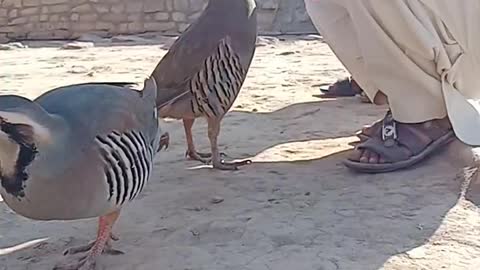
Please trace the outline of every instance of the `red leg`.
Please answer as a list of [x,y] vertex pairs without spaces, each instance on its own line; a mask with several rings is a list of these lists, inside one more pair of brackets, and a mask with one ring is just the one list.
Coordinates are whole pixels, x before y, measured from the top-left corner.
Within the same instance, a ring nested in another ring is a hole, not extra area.
[[88,251],[88,255],[73,265],[70,265],[65,268],[63,267],[58,267],[55,269],[69,269],[92,270],[95,268],[96,259],[103,253],[114,254],[122,254],[123,252],[115,250],[110,247],[110,240],[114,240],[118,238],[112,234],[112,228],[119,216],[120,211],[116,211],[107,215],[106,215],[99,218],[97,234],[97,237],[95,241],[86,245],[78,247],[74,247],[67,250],[63,255],[70,254],[74,254]]

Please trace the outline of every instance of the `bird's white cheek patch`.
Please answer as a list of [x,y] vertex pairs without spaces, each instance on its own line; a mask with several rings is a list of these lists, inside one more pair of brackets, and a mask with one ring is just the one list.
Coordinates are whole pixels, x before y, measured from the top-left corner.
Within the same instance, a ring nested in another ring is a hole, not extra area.
[[17,144],[10,139],[6,133],[0,132],[0,171],[2,176],[10,177],[15,174],[15,167],[20,148]]

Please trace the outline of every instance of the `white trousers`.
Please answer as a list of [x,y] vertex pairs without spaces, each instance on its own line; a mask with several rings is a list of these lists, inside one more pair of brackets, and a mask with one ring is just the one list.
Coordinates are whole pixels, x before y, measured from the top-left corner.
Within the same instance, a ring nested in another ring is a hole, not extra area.
[[315,26],[336,55],[372,101],[379,90],[387,96],[394,118],[398,121],[406,123],[416,123],[439,118],[449,117],[457,137],[464,142],[471,145],[480,145],[480,67],[480,0],[305,0],[308,12]]

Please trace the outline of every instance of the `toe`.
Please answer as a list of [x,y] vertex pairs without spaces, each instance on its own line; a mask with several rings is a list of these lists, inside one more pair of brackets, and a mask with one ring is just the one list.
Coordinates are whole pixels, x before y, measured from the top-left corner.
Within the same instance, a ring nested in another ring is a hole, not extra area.
[[351,154],[350,154],[348,159],[352,161],[356,161],[356,162],[360,161],[361,156],[362,156],[363,151],[358,149],[354,149]]
[[197,152],[196,154],[201,158],[207,159],[212,157],[212,154],[210,153],[205,153]]
[[359,162],[364,163],[368,163],[369,161],[370,156],[368,151],[363,151],[359,160]]
[[367,161],[371,164],[378,164],[379,160],[379,158],[378,154],[371,152],[370,151],[369,157],[369,161]]
[[229,164],[224,162],[220,162],[218,163],[214,163],[213,166],[214,169],[225,170],[238,170],[238,167],[232,164]]
[[83,246],[73,247],[66,249],[63,253],[63,255],[70,255],[85,252],[89,251],[93,246],[95,243],[96,242],[92,242],[88,244]]
[[111,233],[110,238],[110,239],[114,241],[118,241],[120,238],[115,234]]
[[83,264],[78,270],[95,270],[96,263],[95,260],[91,259],[87,259]]
[[111,248],[107,248],[109,249],[104,250],[104,253],[108,255],[112,255],[114,256],[118,255],[122,255],[126,253],[124,252],[123,251]]
[[192,160],[199,161],[205,164],[207,164],[211,161],[207,158],[207,159],[204,158],[199,154],[206,155],[208,154],[205,154],[194,152],[187,151],[186,153],[186,157],[188,160]]
[[361,133],[363,133],[365,135],[369,136],[371,135],[370,132],[372,126],[371,125],[367,125],[365,126],[361,129]]

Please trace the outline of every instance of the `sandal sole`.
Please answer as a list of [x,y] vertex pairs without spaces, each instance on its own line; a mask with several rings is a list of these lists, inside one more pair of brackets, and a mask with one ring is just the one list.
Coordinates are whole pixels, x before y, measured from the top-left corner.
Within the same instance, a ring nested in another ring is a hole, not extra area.
[[443,146],[448,144],[455,139],[454,132],[450,131],[426,147],[421,153],[410,158],[406,160],[393,163],[379,164],[374,164],[362,163],[354,161],[348,160],[348,159],[343,161],[344,165],[348,168],[359,172],[366,173],[382,173],[391,172],[399,170],[408,168],[419,163],[424,160],[428,157],[434,152]]

